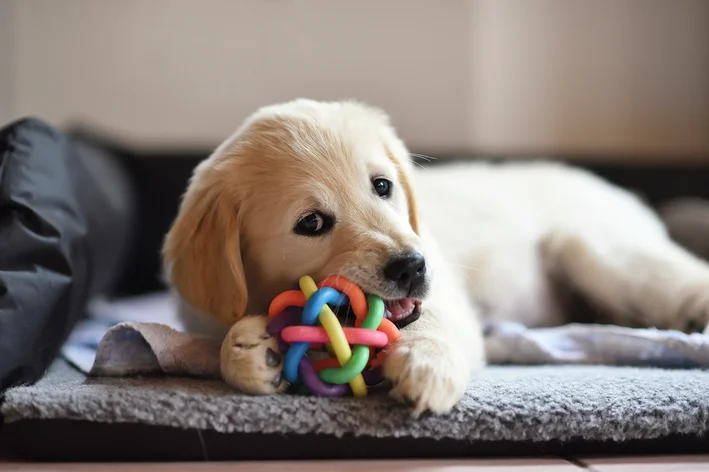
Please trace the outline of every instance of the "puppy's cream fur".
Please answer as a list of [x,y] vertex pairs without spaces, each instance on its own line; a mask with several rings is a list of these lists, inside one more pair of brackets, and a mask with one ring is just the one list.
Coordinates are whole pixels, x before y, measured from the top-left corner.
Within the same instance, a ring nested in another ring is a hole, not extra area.
[[[164,245],[165,270],[182,303],[182,315],[190,330],[223,337],[222,368],[225,379],[240,390],[258,395],[284,390],[275,341],[265,333],[266,321],[264,315],[271,299],[307,273],[317,280],[336,273],[351,278],[367,291],[387,296],[379,274],[389,256],[411,248],[425,255],[431,286],[424,300],[420,319],[403,330],[401,340],[393,347],[384,366],[385,375],[393,381],[392,396],[414,405],[414,411],[446,412],[461,398],[474,372],[484,365],[480,316],[519,321],[531,326],[559,325],[570,318],[564,294],[571,291],[581,294],[616,324],[682,329],[706,324],[709,317],[709,267],[671,242],[656,216],[635,197],[583,171],[552,163],[491,165],[476,163],[455,164],[423,170],[414,169],[406,148],[382,111],[352,102],[321,102],[299,100],[260,109],[197,167]],[[299,216],[315,208],[332,213],[336,222],[330,234],[314,238],[292,233]],[[393,182],[392,199],[382,200],[371,191],[371,178],[382,175]]]

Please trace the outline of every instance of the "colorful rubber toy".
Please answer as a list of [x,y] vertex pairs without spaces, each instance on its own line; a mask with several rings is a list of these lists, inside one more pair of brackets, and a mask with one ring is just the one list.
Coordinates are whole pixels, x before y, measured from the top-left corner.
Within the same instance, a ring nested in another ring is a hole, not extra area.
[[[352,394],[358,397],[366,396],[369,388],[382,382],[380,367],[386,353],[384,349],[398,339],[399,333],[394,324],[386,318],[384,302],[380,297],[365,294],[356,284],[342,277],[336,276],[328,277],[317,285],[311,277],[305,276],[299,280],[300,290],[286,291],[274,298],[269,308],[269,333],[278,340],[279,348],[284,356],[283,376],[292,385],[302,384],[313,395],[336,397]],[[340,307],[348,304],[355,316],[355,327],[343,327],[329,305]],[[317,351],[329,353],[335,357],[327,357],[315,362],[307,355]]]

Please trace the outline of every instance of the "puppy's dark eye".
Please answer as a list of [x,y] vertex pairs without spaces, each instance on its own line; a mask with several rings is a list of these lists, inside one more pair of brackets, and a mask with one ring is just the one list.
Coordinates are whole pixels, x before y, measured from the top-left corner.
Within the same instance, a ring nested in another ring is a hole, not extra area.
[[331,230],[334,222],[333,218],[327,215],[325,215],[319,212],[311,212],[302,217],[295,226],[294,231],[296,234],[304,236],[319,236],[325,234]]
[[386,179],[382,178],[377,178],[372,181],[373,188],[379,197],[386,198],[390,197],[392,186],[392,182]]

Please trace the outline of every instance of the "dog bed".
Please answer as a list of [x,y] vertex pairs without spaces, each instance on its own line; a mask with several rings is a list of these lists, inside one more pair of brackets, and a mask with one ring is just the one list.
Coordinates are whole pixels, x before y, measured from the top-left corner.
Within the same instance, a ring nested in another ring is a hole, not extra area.
[[[15,445],[37,455],[38,441],[22,441],[54,427],[62,432],[41,443],[45,454],[67,454],[77,443],[65,444],[68,438],[76,438],[79,426],[90,442],[108,434],[97,446],[101,450],[125,442],[114,427],[129,428],[128,439],[145,438],[129,447],[106,451],[104,459],[123,458],[128,454],[152,454],[152,438],[183,434],[180,455],[192,450],[190,458],[217,457],[240,459],[272,456],[319,458],[331,453],[322,449],[322,441],[371,442],[372,446],[346,448],[331,457],[368,457],[425,456],[490,454],[496,447],[505,453],[557,449],[568,454],[569,444],[611,444],[627,446],[628,442],[670,438],[679,435],[700,437],[707,426],[709,399],[704,399],[709,383],[707,362],[708,336],[649,330],[617,329],[589,325],[543,330],[486,330],[486,352],[495,364],[474,379],[463,401],[451,414],[412,420],[406,408],[377,393],[365,399],[330,399],[296,396],[251,397],[240,395],[221,381],[218,366],[219,343],[196,337],[189,343],[175,314],[173,300],[166,291],[151,294],[89,303],[87,316],[76,328],[61,351],[62,356],[39,384],[11,389],[1,410]],[[276,452],[252,441],[266,437],[265,445],[286,441]],[[504,366],[511,362],[538,366]],[[228,446],[230,437],[240,447]],[[606,366],[581,366],[592,362]],[[160,427],[160,434],[147,432]],[[166,452],[166,461],[175,458]]]

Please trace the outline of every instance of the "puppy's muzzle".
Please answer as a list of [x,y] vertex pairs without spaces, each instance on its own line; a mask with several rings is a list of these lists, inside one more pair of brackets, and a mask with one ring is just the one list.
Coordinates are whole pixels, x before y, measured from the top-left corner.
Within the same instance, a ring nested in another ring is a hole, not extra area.
[[400,255],[391,257],[384,267],[383,271],[386,279],[396,284],[397,289],[409,294],[419,289],[425,283],[426,267],[425,257],[417,252],[411,252],[404,255]]

